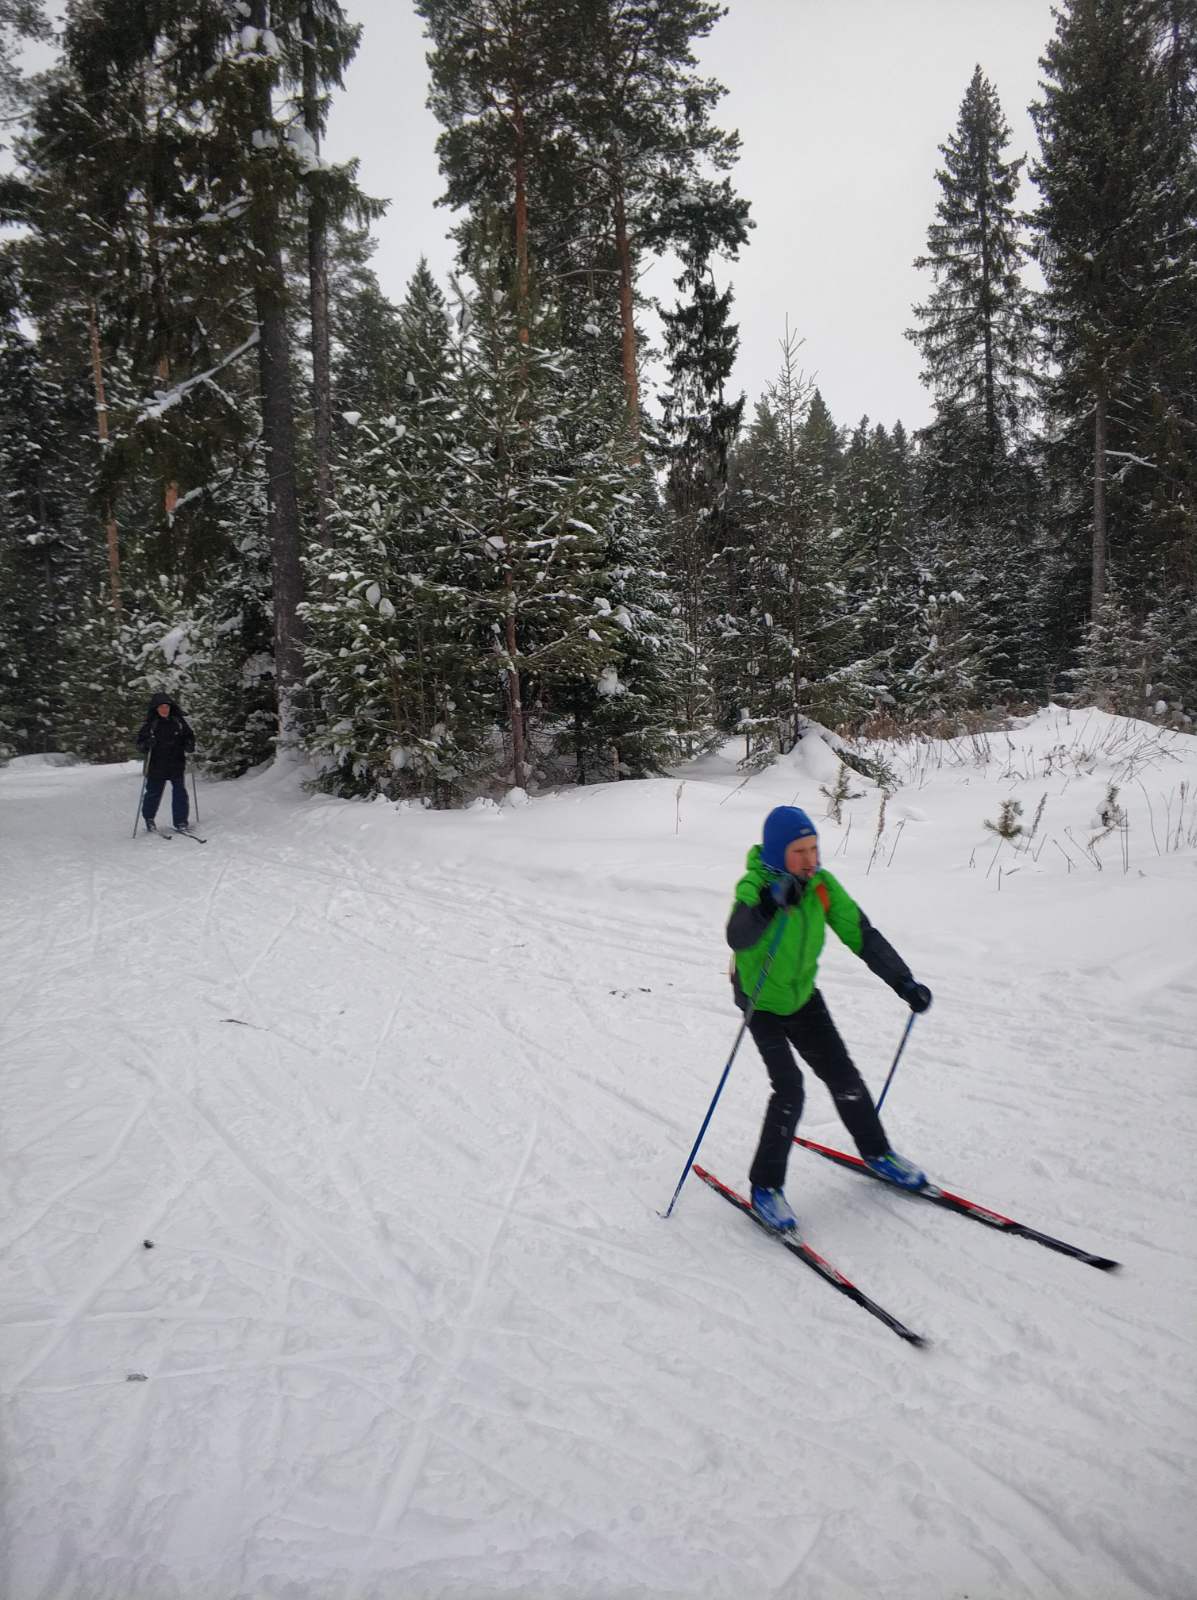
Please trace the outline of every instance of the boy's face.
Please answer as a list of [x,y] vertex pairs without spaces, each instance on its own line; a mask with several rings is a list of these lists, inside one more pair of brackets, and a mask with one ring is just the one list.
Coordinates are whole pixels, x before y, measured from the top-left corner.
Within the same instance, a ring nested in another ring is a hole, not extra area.
[[818,846],[817,837],[807,836],[793,841],[787,846],[784,861],[786,871],[796,877],[806,879],[814,873],[818,866]]

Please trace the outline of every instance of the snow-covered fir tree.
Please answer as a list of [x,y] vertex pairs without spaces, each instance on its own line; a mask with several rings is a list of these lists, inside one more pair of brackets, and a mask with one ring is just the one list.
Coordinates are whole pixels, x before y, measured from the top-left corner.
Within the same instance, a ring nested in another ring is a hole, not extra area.
[[574,383],[568,354],[556,346],[554,310],[533,295],[524,306],[510,286],[506,251],[496,246],[475,262],[475,289],[468,302],[470,326],[463,348],[462,399],[466,438],[457,459],[464,478],[463,531],[476,568],[479,604],[503,695],[513,782],[521,785],[535,775],[535,735],[553,731],[559,714],[558,701],[581,681],[598,681],[617,645],[604,578],[602,529],[625,479],[600,431],[588,447],[575,454],[572,442],[590,404]]
[[[1026,625],[1025,598],[1034,505],[1026,459],[1031,407],[1034,326],[1032,298],[1022,279],[1023,255],[1016,208],[1022,158],[1004,159],[1011,133],[994,88],[978,65],[964,95],[954,132],[940,148],[944,163],[936,173],[940,194],[927,238],[927,253],[914,263],[932,276],[928,300],[914,307],[917,326],[908,333],[924,358],[923,378],[936,401],[933,422],[920,433],[918,462],[923,568],[919,699],[928,711],[971,704],[977,695],[999,698],[1028,677],[1010,637]],[[951,638],[950,657],[930,666]]]
[[800,339],[788,328],[782,340],[779,374],[760,403],[737,458],[738,514],[746,532],[744,602],[735,623],[744,673],[740,727],[755,749],[790,749],[806,716],[838,720],[858,698],[851,673],[842,677],[831,646],[841,623],[839,511],[827,478],[837,448],[824,405],[814,406],[815,387],[799,366]]
[[717,288],[711,258],[720,241],[713,235],[699,237],[699,243],[682,254],[683,271],[675,280],[680,299],[664,317],[669,386],[662,398],[668,469],[666,479],[666,559],[676,578],[688,668],[678,704],[678,722],[691,755],[704,747],[704,728],[714,733],[738,718],[739,695],[735,673],[736,652],[725,648],[732,633],[721,620],[734,613],[741,570],[736,558],[729,489],[731,453],[741,426],[745,397],[730,398],[726,392],[739,346],[738,327],[731,321],[732,291]]
[[1086,491],[1066,496],[1056,512],[1070,539],[1080,615],[1096,620],[1112,575],[1126,602],[1142,615],[1162,570],[1192,593],[1194,485],[1190,439],[1197,419],[1193,377],[1197,344],[1197,161],[1194,145],[1194,18],[1191,5],[1163,6],[1143,0],[1063,0],[1044,56],[1042,97],[1032,108],[1042,151],[1031,172],[1041,197],[1034,213],[1035,251],[1045,276],[1046,333],[1054,367],[1047,395],[1049,436],[1059,478]]
[[441,805],[460,797],[479,776],[479,762],[491,714],[479,669],[478,570],[482,555],[471,543],[461,463],[467,440],[462,413],[461,345],[452,332],[444,296],[422,263],[389,325],[394,340],[382,379],[359,372],[360,396],[394,406],[384,415],[348,416],[337,464],[332,545],[309,553],[308,684],[312,701],[311,746],[326,763],[325,781],[341,792],[422,796]]

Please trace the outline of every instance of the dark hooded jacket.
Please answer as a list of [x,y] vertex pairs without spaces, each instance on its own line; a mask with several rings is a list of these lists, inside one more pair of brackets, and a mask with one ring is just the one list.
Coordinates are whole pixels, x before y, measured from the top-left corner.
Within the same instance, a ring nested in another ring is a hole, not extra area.
[[[146,720],[137,736],[137,747],[149,755],[148,772],[154,776],[179,776],[184,772],[186,754],[195,749],[195,736],[177,704],[167,696],[158,696],[151,701],[147,709]],[[167,718],[159,717],[157,708],[165,700],[170,708]]]

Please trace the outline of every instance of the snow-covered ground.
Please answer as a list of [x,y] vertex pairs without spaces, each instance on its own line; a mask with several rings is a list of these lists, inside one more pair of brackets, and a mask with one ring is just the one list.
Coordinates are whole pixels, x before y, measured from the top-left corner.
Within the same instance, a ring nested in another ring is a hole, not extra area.
[[[1197,1134],[1197,741],[1100,716],[1047,710],[1006,737],[892,751],[900,787],[875,850],[879,792],[869,783],[822,832],[824,859],[936,995],[914,1031],[884,1112],[891,1138],[947,1187],[1125,1263],[1113,1276],[990,1231],[795,1150],[787,1188],[811,1243],[932,1343],[913,1350],[691,1179],[670,1221],[660,1219],[736,1033],[722,933],[732,888],[768,807],[797,800],[821,818],[837,762],[819,738],[745,784],[728,751],[671,781],[628,783],[447,815],[308,797],[286,768],[199,790],[207,845],[131,837],[138,769],[16,762],[0,773],[3,1070],[0,1184],[3,1531],[0,1588],[7,1600],[760,1600],[1189,1600],[1197,1591],[1197,1286],[1194,1211]],[[878,1090],[905,1022],[902,1004],[833,939],[821,984],[862,1071]],[[706,1165],[741,1186],[767,1092],[752,1045],[739,1056],[703,1149]],[[1013,795],[1028,827],[1043,794],[1048,800],[1030,852],[1002,846],[982,826]],[[1109,782],[1118,782],[1130,825],[1086,854]],[[828,1096],[812,1079],[803,1133],[844,1145]]]

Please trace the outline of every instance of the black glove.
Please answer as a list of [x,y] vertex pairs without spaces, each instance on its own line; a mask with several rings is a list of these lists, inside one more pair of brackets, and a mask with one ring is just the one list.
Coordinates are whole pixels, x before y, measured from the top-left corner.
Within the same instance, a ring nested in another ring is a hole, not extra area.
[[783,873],[773,879],[767,887],[774,904],[784,909],[788,909],[798,904],[806,884],[790,873]]
[[901,996],[907,1003],[913,1013],[920,1014],[928,1010],[932,1002],[932,995],[930,989],[910,978],[902,985]]

